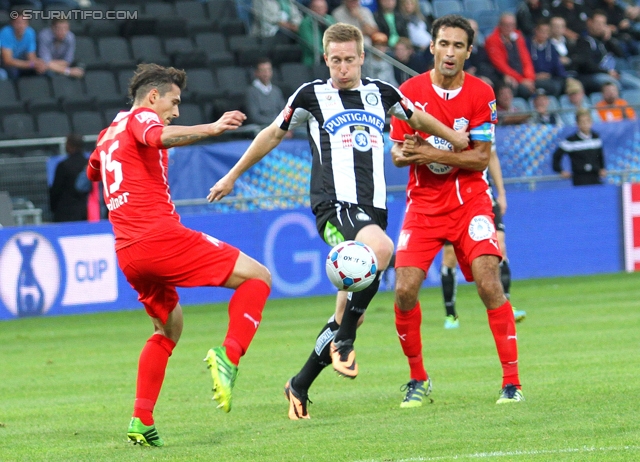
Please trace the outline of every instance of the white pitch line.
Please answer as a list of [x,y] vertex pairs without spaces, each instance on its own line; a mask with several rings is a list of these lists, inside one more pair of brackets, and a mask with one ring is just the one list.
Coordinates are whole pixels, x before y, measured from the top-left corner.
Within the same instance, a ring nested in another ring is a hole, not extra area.
[[640,450],[640,446],[601,447],[589,447],[585,446],[581,448],[573,448],[553,450],[509,451],[488,452],[447,456],[425,457],[419,457],[399,459],[374,459],[360,460],[355,462],[380,462],[384,461],[403,462],[422,462],[463,459],[477,459],[505,457],[524,455],[542,455],[572,453],[599,452],[630,451],[636,451]]

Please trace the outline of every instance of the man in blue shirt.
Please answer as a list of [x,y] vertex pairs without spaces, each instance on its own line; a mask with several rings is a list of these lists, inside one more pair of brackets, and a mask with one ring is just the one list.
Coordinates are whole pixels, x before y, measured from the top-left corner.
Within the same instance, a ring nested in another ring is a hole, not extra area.
[[34,29],[30,27],[27,19],[25,19],[21,11],[17,11],[17,16],[11,20],[11,23],[0,30],[0,46],[2,62],[2,66],[5,70],[10,78],[15,79],[21,76],[36,73],[40,74],[46,71],[46,66],[44,62],[36,57],[36,33]]
[[78,67],[70,67],[74,60],[76,42],[75,35],[71,32],[68,20],[64,19],[52,19],[50,27],[43,29],[38,35],[38,57],[43,60],[46,65],[48,70],[60,74],[80,78],[84,75],[84,70]]
[[550,25],[547,19],[542,19],[535,27],[533,36],[529,43],[529,49],[534,67],[535,71],[535,79],[536,87],[544,89],[547,94],[559,97],[564,91],[566,78],[568,77],[567,73],[560,59],[559,53],[549,40],[550,34]]

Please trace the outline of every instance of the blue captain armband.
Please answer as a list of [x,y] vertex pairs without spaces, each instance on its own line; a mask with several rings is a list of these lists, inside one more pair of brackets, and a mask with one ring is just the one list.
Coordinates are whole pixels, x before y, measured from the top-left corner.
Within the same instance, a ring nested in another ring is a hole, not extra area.
[[481,141],[492,142],[492,128],[493,124],[486,122],[477,127],[472,128],[470,131],[470,139],[474,141]]

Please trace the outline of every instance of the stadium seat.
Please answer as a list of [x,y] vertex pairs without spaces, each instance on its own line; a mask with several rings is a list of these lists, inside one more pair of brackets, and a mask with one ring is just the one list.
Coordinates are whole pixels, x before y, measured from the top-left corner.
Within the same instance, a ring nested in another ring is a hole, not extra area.
[[134,60],[138,63],[155,63],[164,66],[168,66],[171,62],[169,57],[164,54],[161,41],[157,36],[150,35],[148,36],[133,36],[130,40],[131,47]]
[[119,89],[119,94],[125,97],[128,95],[128,91],[129,83],[133,75],[133,70],[120,70],[117,74],[117,81]]
[[85,27],[86,36],[87,35],[94,38],[101,37],[113,37],[118,36],[120,32],[120,28],[121,24],[117,21],[99,21],[95,20],[93,21],[89,21]]
[[603,97],[601,92],[594,92],[589,95],[589,100],[590,100],[592,105],[595,106],[598,102],[602,100]]
[[494,5],[493,0],[463,0],[463,6],[465,13],[469,13],[472,14],[478,11],[485,10],[494,10],[494,14],[498,14]]
[[50,86],[49,78],[45,76],[30,76],[17,79],[17,87],[20,98],[20,100],[26,103],[30,111],[39,111],[54,110],[59,108],[58,101],[53,96]]
[[105,122],[105,127],[111,124],[111,123],[115,118],[117,114],[123,110],[127,110],[128,108],[124,108],[118,109],[120,108],[108,108],[102,111],[102,115]]
[[270,53],[270,55],[274,65],[278,65],[282,63],[299,63],[302,59],[302,51],[300,45],[296,44],[288,45],[282,45],[276,45],[274,49]]
[[0,80],[0,95],[3,95],[0,99],[0,114],[5,114],[21,112],[26,108],[23,102],[19,101],[17,93],[13,83],[11,80]]
[[94,42],[90,37],[78,36],[76,39],[75,61],[77,65],[88,70],[102,68],[104,65],[98,56]]
[[205,123],[205,119],[203,117],[202,111],[199,105],[192,103],[186,103],[184,104],[180,104],[179,109],[179,117],[173,122],[177,125],[185,125],[189,126],[194,125]]
[[242,68],[233,66],[217,68],[216,73],[216,77],[221,89],[223,90],[228,97],[235,97],[244,96],[245,90],[249,83],[246,70]]
[[530,112],[532,109],[527,100],[523,98],[519,97],[514,97],[513,100],[513,107],[519,112]]
[[39,136],[44,137],[57,137],[66,136],[72,131],[69,122],[67,115],[63,112],[59,111],[50,111],[48,112],[43,112],[37,115],[36,118]]
[[187,95],[192,99],[197,98],[199,102],[205,102],[224,97],[224,92],[215,81],[213,73],[210,69],[207,68],[187,69]]
[[98,135],[106,126],[100,113],[93,111],[79,111],[71,114],[71,121],[74,132],[83,135]]
[[229,66],[234,64],[234,55],[227,50],[227,45],[224,36],[220,33],[205,32],[197,34],[195,36],[196,49],[206,52],[208,62],[217,67]]
[[212,32],[218,30],[218,22],[209,19],[207,9],[203,3],[195,1],[186,1],[182,0],[175,3],[176,12],[179,17],[185,19],[189,35],[193,36],[198,33],[205,32]]
[[315,75],[312,75],[311,69],[302,63],[283,63],[279,69],[283,88],[282,89],[285,96],[292,94],[301,84],[314,80]]
[[261,47],[260,40],[258,37],[251,36],[245,35],[234,35],[229,37],[228,38],[228,47],[230,51],[234,52],[238,52],[247,49],[255,49]]
[[626,89],[621,91],[621,98],[626,100],[630,105],[640,105],[640,90],[638,89]]
[[110,71],[90,71],[85,74],[85,83],[87,95],[94,98],[99,107],[110,106],[115,107],[119,107],[127,103],[125,93],[120,92],[114,76]]
[[312,69],[312,74],[314,77],[314,79],[319,79],[326,80],[330,78],[330,74],[329,69],[324,62],[322,62],[314,65]]
[[26,113],[18,113],[14,114],[10,114],[3,117],[3,122],[4,132],[7,137],[14,138],[31,138],[36,136],[35,124],[31,115]]
[[62,108],[65,112],[81,110],[91,110],[95,109],[95,103],[94,98],[86,95],[83,80],[77,79],[72,79],[59,75],[53,75],[51,79],[54,97],[61,103]]
[[480,31],[485,37],[491,34],[497,25],[499,20],[499,13],[495,10],[477,10],[469,16],[478,23],[478,27]]
[[134,61],[130,51],[128,41],[122,37],[100,37],[97,41],[99,55],[102,60],[107,64],[109,69],[114,69],[131,68],[135,67],[135,61]]
[[174,66],[181,68],[199,66],[206,64],[207,59],[204,51],[196,49],[191,39],[184,37],[171,37],[164,40],[164,45],[165,53],[170,56]]
[[520,1],[518,0],[495,0],[496,4],[497,7],[500,12],[510,12],[515,13],[517,8]]
[[[219,30],[224,36],[229,37],[237,35],[247,35],[246,27],[244,22],[240,20],[235,20],[225,19],[219,22]],[[215,3],[214,1],[210,3]]]
[[459,14],[463,12],[463,8],[462,3],[458,0],[433,0],[432,5],[434,10],[434,14],[436,18],[446,15],[451,14]]
[[168,37],[188,37],[187,21],[183,18],[177,17],[168,18],[170,17],[165,17],[156,19],[155,31],[155,35],[165,38]]
[[175,17],[176,15],[175,7],[172,3],[156,2],[150,2],[145,4],[144,12],[145,16],[154,18],[171,17]]
[[209,18],[218,21],[222,22],[225,20],[237,20],[238,18],[236,6],[234,0],[215,0],[217,1],[206,2],[209,12]]

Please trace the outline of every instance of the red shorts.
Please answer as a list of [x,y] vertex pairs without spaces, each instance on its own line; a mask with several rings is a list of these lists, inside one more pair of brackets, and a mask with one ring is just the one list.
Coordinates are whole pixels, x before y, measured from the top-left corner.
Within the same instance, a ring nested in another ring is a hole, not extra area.
[[167,230],[164,234],[140,241],[117,251],[118,263],[127,280],[139,295],[138,300],[142,302],[149,316],[160,319],[164,325],[168,316],[178,303],[179,298],[175,287],[222,286],[232,273],[240,252],[237,248],[202,233],[178,225]]
[[446,241],[452,242],[461,269],[467,281],[473,281],[471,262],[480,255],[495,255],[502,259],[501,251],[497,240],[491,200],[487,194],[480,194],[451,213],[436,216],[408,211],[405,216],[397,247],[395,267],[416,267],[422,269],[426,274],[433,260]]

